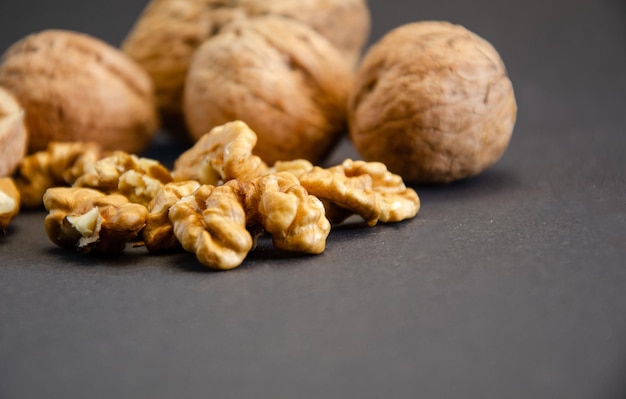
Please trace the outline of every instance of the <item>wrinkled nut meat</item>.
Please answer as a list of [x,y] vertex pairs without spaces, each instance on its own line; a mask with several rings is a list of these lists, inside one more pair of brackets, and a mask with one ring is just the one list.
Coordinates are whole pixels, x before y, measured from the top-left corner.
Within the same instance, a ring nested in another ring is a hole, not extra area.
[[500,56],[490,43],[461,26],[435,21],[426,21],[404,25],[391,31],[369,49],[356,73],[356,81],[351,92],[348,109],[351,140],[365,161],[377,161],[385,163],[390,170],[412,183],[444,183],[476,175],[497,161],[508,146],[515,122],[517,109],[512,85]]
[[112,254],[122,252],[128,243],[137,236],[146,223],[148,212],[147,207],[137,204],[130,203],[127,198],[119,194],[107,195],[96,190],[87,188],[69,187],[58,187],[47,190],[44,196],[44,205],[48,213],[44,222],[46,232],[50,240],[57,245],[64,248],[75,248],[81,252],[94,252]]
[[20,194],[12,179],[8,177],[0,177],[0,230],[4,232],[12,219],[18,214],[20,207]]
[[266,16],[253,19],[234,22],[226,27],[217,35],[203,43],[196,51],[189,69],[185,85],[183,106],[185,118],[193,138],[197,140],[213,128],[234,120],[244,120],[256,133],[259,139],[254,153],[270,165],[279,160],[290,160],[302,158],[315,162],[328,152],[345,129],[347,96],[352,82],[352,71],[341,55],[329,42],[307,26],[291,20],[274,16]]
[[175,181],[196,180],[203,184],[217,185],[221,182],[225,182],[233,179],[246,180],[259,176],[267,169],[267,165],[257,156],[253,155],[252,151],[257,143],[257,136],[243,121],[233,121],[216,127],[201,137],[190,149],[185,152],[176,160],[172,174]]
[[315,167],[312,163],[307,160],[303,159],[296,159],[298,160],[284,161],[278,161],[271,167],[266,170],[264,174],[270,174],[275,173],[286,172],[290,173],[296,177],[300,177],[306,173],[311,171]]
[[0,59],[0,84],[11,92],[25,110],[25,123],[30,134],[28,144],[30,152],[44,150],[50,141],[95,141],[110,150],[121,150],[137,153],[144,149],[155,132],[158,124],[152,83],[147,73],[123,52],[100,40],[82,33],[60,30],[47,30],[23,38],[10,47]]
[[321,199],[324,203],[328,219],[334,224],[341,223],[344,219],[353,214],[359,214],[371,227],[379,221],[384,222],[397,222],[414,217],[420,209],[420,201],[416,191],[406,187],[400,176],[390,173],[383,163],[374,162],[354,161],[347,159],[342,164],[326,169],[315,167],[309,172],[300,176],[300,181],[309,193]]
[[212,36],[219,34],[222,27],[233,21],[270,14],[279,15],[301,22],[310,26],[336,46],[347,59],[350,64],[354,64],[358,58],[369,34],[370,26],[369,9],[365,0],[317,0],[295,1],[273,0],[237,0],[233,1],[213,0],[152,0],[148,5],[123,43],[122,50],[135,60],[148,72],[155,84],[158,104],[166,121],[173,120],[179,125],[182,118],[182,97],[185,78],[193,55],[199,46]]
[[317,197],[310,195],[295,176],[288,172],[282,172],[262,176],[241,184],[245,193],[244,201],[247,212],[247,225],[259,225],[272,236],[273,245],[278,249],[313,254],[320,254],[325,250],[326,239],[330,232],[331,225],[326,217],[323,204]]
[[149,213],[146,225],[142,232],[142,236],[146,247],[149,252],[154,253],[169,251],[180,248],[180,244],[174,234],[173,230],[173,226],[169,219],[169,211],[172,205],[182,198],[191,195],[199,188],[200,184],[196,181],[184,181],[167,183],[160,188],[148,206]]
[[13,173],[21,159],[25,156],[27,149],[27,132],[24,120],[24,111],[13,95],[9,93],[6,89],[0,87],[0,177],[9,176]]
[[16,184],[21,194],[21,203],[26,208],[34,208],[43,206],[42,198],[45,192],[49,188],[60,186],[70,186],[94,164],[105,155],[99,144],[91,142],[86,143],[74,142],[68,143],[50,142],[46,150],[36,152],[27,156],[20,162],[16,178]]
[[119,193],[125,196],[132,202],[147,205],[163,185],[173,180],[168,169],[155,160],[134,155],[119,151],[115,151],[112,155],[101,159],[95,163],[81,176],[74,183],[74,187],[86,187],[96,189],[106,193]]
[[274,246],[279,249],[314,254],[318,254],[324,251],[327,237],[330,231],[330,223],[325,217],[323,205],[319,199],[308,194],[295,176],[287,172],[261,176],[249,181],[231,180],[221,186],[203,185],[191,195],[184,197],[176,202],[170,207],[169,218],[173,226],[174,234],[185,250],[196,254],[197,259],[204,265],[210,268],[225,270],[239,266],[253,247],[254,241],[250,231],[264,231],[271,235]]
[[243,121],[233,121],[213,128],[210,132],[202,136],[195,144],[176,159],[172,176],[177,181],[196,180],[203,184],[217,185],[233,179],[245,181],[267,174],[282,172],[288,172],[298,177],[312,169],[313,165],[310,161],[303,159],[288,161],[278,161],[270,168],[257,156],[252,154],[257,141],[257,135]]
[[219,187],[203,185],[192,195],[184,197],[170,207],[169,216],[175,236],[185,250],[195,254],[199,262],[211,269],[226,270],[234,268],[241,264],[253,246],[253,239],[246,227],[246,216],[237,187],[227,184]]

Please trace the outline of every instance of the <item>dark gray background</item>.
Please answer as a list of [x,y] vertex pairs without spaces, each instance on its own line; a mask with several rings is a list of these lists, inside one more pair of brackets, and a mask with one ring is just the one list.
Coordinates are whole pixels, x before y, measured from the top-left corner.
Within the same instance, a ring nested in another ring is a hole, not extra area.
[[[332,231],[325,253],[317,257],[277,254],[266,241],[236,270],[220,273],[203,271],[191,255],[148,256],[143,248],[132,249],[117,259],[83,256],[58,249],[48,241],[42,228],[43,212],[22,213],[0,240],[0,398],[169,398],[174,397],[347,398],[626,398],[626,136],[626,4],[619,0],[428,1],[372,0],[373,40],[402,23],[426,19],[442,19],[460,23],[494,43],[508,67],[519,105],[518,120],[510,147],[501,161],[477,178],[443,187],[416,187],[424,207],[414,221],[368,228],[355,224]],[[46,28],[67,28],[89,33],[117,45],[125,35],[146,1],[1,0],[0,7],[0,51],[28,33]],[[183,145],[159,138],[147,154],[171,162]],[[326,163],[335,163],[355,152],[345,141]]]

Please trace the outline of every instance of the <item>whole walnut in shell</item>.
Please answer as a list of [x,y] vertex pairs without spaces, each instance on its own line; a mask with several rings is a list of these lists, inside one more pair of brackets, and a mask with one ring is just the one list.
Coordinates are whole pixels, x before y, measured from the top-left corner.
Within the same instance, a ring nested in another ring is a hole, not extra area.
[[12,94],[0,86],[0,177],[11,175],[17,167],[19,163],[26,153],[27,147],[27,132],[24,120],[24,111]]
[[231,23],[220,34],[206,41],[195,54],[187,76],[184,95],[184,113],[193,138],[198,139],[213,128],[234,120],[241,120],[257,133],[259,139],[254,152],[268,164],[281,160],[303,158],[313,161],[319,160],[332,146],[345,129],[347,98],[352,80],[352,71],[342,56],[328,41],[304,24],[280,17],[268,16]]
[[490,43],[461,26],[439,21],[426,21],[404,25],[391,31],[370,48],[358,70],[348,106],[351,139],[364,160],[384,162],[391,171],[400,175],[409,183],[444,183],[476,175],[497,161],[508,146],[516,118],[517,107],[511,82],[500,56]]
[[27,36],[14,44],[4,53],[0,61],[0,84],[10,90],[25,110],[25,119],[29,134],[29,152],[44,150],[50,141],[92,141],[100,144],[107,149],[116,149],[137,153],[146,147],[157,127],[158,122],[151,80],[144,70],[119,50],[96,38],[76,32],[60,30],[49,30]]
[[182,121],[182,96],[185,78],[192,56],[198,47],[207,39],[219,33],[222,27],[232,21],[266,15],[279,15],[309,25],[336,46],[351,64],[355,64],[369,35],[370,27],[370,17],[368,5],[365,0],[215,0],[152,0],[148,5],[123,43],[122,49],[145,68],[154,81],[158,104],[166,121],[176,125]]

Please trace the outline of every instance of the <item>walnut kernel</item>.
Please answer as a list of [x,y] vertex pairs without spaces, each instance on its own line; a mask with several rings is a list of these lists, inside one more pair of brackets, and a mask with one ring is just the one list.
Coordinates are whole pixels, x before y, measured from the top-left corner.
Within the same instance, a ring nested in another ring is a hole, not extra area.
[[21,160],[25,156],[27,149],[27,130],[24,121],[24,110],[12,94],[0,86],[0,177],[6,176],[10,176],[14,171]]
[[45,208],[49,212],[44,221],[46,233],[52,242],[63,248],[75,248],[81,252],[118,253],[124,250],[128,242],[135,238],[145,225],[148,214],[147,208],[141,205],[130,203],[127,198],[119,194],[107,195],[101,192],[89,188],[69,187],[55,187],[47,190],[43,199]]
[[8,177],[0,177],[0,230],[4,231],[13,218],[18,214],[20,207],[20,194],[12,179]]

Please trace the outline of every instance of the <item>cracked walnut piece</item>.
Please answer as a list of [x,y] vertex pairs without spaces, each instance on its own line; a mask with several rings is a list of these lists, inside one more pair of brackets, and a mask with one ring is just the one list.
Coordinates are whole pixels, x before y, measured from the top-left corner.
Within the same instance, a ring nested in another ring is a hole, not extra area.
[[171,182],[172,178],[169,170],[155,160],[126,153],[122,151],[115,151],[112,155],[101,159],[89,167],[86,172],[77,179],[74,184],[75,187],[86,187],[96,189],[106,193],[119,193],[125,196],[132,202],[147,206],[162,185]]
[[330,231],[330,223],[325,217],[323,204],[315,197],[308,194],[294,175],[285,172],[276,174],[266,175],[247,181],[232,180],[219,187],[203,185],[192,195],[183,198],[170,207],[169,219],[174,227],[174,233],[186,251],[193,252],[201,263],[210,268],[225,270],[239,266],[253,247],[254,240],[247,228],[255,229],[259,227],[271,235],[274,246],[279,249],[314,254],[318,254],[324,251],[327,237]]
[[13,218],[18,214],[20,207],[20,194],[12,179],[8,177],[0,177],[0,230],[4,231]]
[[44,205],[48,213],[44,222],[46,232],[50,240],[57,245],[64,248],[76,248],[79,252],[120,253],[125,249],[127,243],[136,237],[145,225],[148,214],[147,208],[141,205],[130,203],[126,197],[118,194],[107,195],[96,190],[87,188],[67,187],[58,187],[47,190],[44,196]]
[[248,225],[259,225],[272,236],[273,245],[278,249],[315,254],[324,252],[326,240],[331,228],[330,223],[326,217],[323,204],[317,197],[310,195],[295,176],[288,172],[280,172],[280,173],[265,175],[243,183],[243,188],[245,195],[245,208],[247,212]]
[[181,182],[173,182],[163,185],[158,191],[148,206],[149,213],[146,225],[142,232],[145,246],[150,253],[164,252],[179,248],[180,244],[174,235],[173,230],[173,226],[169,219],[169,213],[170,207],[183,197],[193,194],[201,185],[196,181],[183,181]]
[[203,184],[217,185],[221,182],[225,182],[234,179],[249,180],[262,174],[268,167],[259,157],[251,154],[257,142],[257,135],[243,121],[232,121],[216,127],[204,135],[188,150],[179,156],[175,163],[172,175],[175,181],[196,180]]
[[202,185],[192,195],[184,197],[171,206],[169,213],[169,218],[173,226],[174,234],[185,250],[195,254],[199,262],[212,269],[227,270],[237,267],[241,264],[253,246],[253,239],[246,227],[246,215],[237,189],[229,184],[217,187],[209,185]]
[[0,87],[0,177],[8,176],[12,175],[21,159],[26,155],[27,147],[27,130],[24,121],[24,111],[21,106],[12,94],[4,88]]
[[16,183],[21,195],[21,204],[27,208],[41,207],[43,195],[48,188],[71,185],[95,163],[104,156],[103,152],[99,144],[91,142],[82,143],[78,142],[50,142],[46,150],[40,151],[27,156],[20,162],[16,177]]
[[354,161],[347,158],[342,164],[326,169],[315,167],[310,171],[300,176],[300,181],[309,193],[321,199],[326,207],[327,216],[333,224],[341,223],[345,218],[355,213],[363,217],[369,226],[374,226],[378,221],[385,222],[396,222],[414,217],[420,209],[420,199],[414,190],[406,187],[400,176],[390,173],[384,164],[377,162]]

